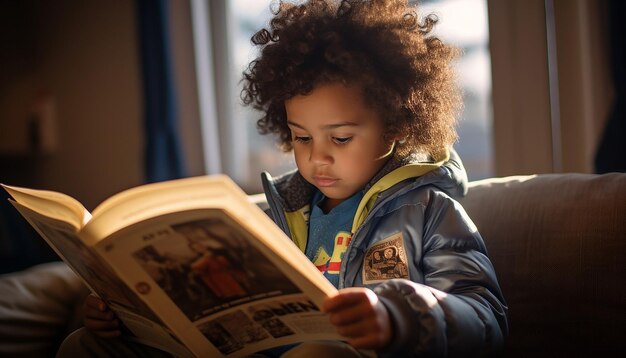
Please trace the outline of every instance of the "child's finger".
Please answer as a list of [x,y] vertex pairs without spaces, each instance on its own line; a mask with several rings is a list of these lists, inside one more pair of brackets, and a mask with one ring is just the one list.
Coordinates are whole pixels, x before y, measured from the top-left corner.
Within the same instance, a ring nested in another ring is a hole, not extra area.
[[355,306],[349,306],[344,309],[331,311],[329,317],[330,321],[333,325],[340,326],[359,323],[362,322],[375,315],[374,309],[370,306],[360,305]]
[[368,303],[373,300],[375,302],[377,299],[376,295],[370,290],[359,288],[351,288],[342,290],[336,295],[325,300],[322,307],[323,311],[328,313],[354,307],[359,304]]
[[84,311],[84,315],[87,319],[88,318],[106,321],[110,321],[115,319],[115,314],[111,311],[110,310],[106,311],[101,311],[97,308],[91,307],[87,306],[89,307],[85,307]]
[[374,320],[367,320],[352,324],[338,327],[337,332],[348,339],[348,343],[358,349],[377,349],[385,347],[389,342],[391,338],[391,331],[382,327]]
[[93,308],[103,312],[108,310],[109,309],[105,302],[103,300],[96,296],[92,294],[90,294],[85,300],[85,306]]
[[369,336],[364,336],[351,339],[348,342],[350,345],[358,349],[379,349],[384,347],[384,342],[380,337],[372,335],[367,335]]
[[113,330],[115,331],[93,331],[93,333],[102,338],[113,338],[118,337],[121,335],[121,331],[117,330]]
[[85,318],[84,323],[86,328],[93,332],[106,331],[112,331],[119,330],[119,323],[117,319],[111,320],[101,320],[89,318]]

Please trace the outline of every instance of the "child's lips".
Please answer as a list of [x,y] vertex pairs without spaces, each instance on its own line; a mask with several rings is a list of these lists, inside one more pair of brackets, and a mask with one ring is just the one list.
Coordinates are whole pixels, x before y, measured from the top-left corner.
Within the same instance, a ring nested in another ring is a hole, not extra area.
[[317,187],[329,187],[335,184],[335,183],[339,180],[334,178],[325,176],[313,176],[313,180],[314,180]]

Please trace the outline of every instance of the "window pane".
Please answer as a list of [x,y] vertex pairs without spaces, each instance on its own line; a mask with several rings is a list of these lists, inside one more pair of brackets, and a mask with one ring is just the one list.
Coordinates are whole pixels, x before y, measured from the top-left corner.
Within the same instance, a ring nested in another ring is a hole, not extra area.
[[458,127],[459,141],[455,145],[465,165],[470,180],[482,179],[493,176],[494,171],[493,158],[491,90],[491,67],[489,49],[487,6],[487,0],[432,0],[419,2],[422,15],[433,13],[438,16],[439,21],[435,28],[434,33],[447,43],[462,49],[463,54],[456,64],[459,84],[463,91],[463,97],[464,107]]
[[[444,41],[463,49],[463,56],[457,61],[459,82],[464,92],[464,108],[458,128],[460,140],[455,146],[461,155],[471,180],[493,176],[492,142],[491,137],[491,88],[490,65],[488,46],[488,30],[486,0],[433,0],[419,2],[420,15],[434,13],[440,18],[434,32]],[[275,175],[296,167],[290,154],[281,153],[276,147],[274,136],[262,136],[256,133],[255,120],[261,117],[259,113],[246,108],[239,108],[236,114],[246,122],[249,147],[249,179],[242,185],[252,191],[261,191],[258,174],[264,169]],[[234,33],[232,46],[234,63],[233,70],[239,78],[249,62],[257,56],[249,40],[255,31],[266,25],[271,15],[268,0],[230,0],[230,12],[233,16],[231,29]],[[242,89],[239,82],[237,89],[237,94]]]
[[[259,135],[256,128],[256,120],[260,118],[260,112],[242,106],[238,97],[240,107],[236,114],[246,122],[248,141],[248,168],[249,177],[246,183],[239,183],[250,192],[261,192],[260,172],[267,171],[274,175],[278,175],[296,167],[291,153],[283,153],[277,147],[275,137],[271,135]],[[246,66],[257,56],[257,52],[251,43],[250,39],[255,32],[267,25],[271,16],[269,0],[231,0],[231,7],[230,12],[233,16],[233,26],[229,27],[234,33],[233,38],[235,42],[231,48],[233,48],[234,70],[239,81]],[[241,93],[242,83],[237,84],[237,93]]]

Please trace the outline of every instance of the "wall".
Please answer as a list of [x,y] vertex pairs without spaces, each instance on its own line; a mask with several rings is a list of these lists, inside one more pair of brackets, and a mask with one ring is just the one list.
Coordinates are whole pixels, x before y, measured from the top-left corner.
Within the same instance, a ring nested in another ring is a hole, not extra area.
[[28,112],[37,93],[42,90],[50,94],[56,108],[54,120],[56,146],[50,153],[32,153],[27,146],[16,145],[16,151],[4,149],[0,154],[0,181],[20,185],[33,185],[65,192],[80,199],[89,210],[106,197],[120,190],[140,184],[143,180],[142,153],[143,140],[141,128],[142,100],[134,2],[125,0],[99,1],[65,0],[44,1],[29,0],[18,2],[2,2],[0,19],[10,22],[4,28],[0,62],[0,104],[0,129],[5,137],[18,137],[17,143],[28,142],[27,125]]

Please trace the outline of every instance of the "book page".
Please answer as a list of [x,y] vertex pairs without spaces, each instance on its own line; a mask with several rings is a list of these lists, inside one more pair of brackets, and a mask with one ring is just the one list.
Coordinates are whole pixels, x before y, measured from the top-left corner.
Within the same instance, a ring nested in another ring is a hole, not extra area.
[[[163,320],[180,339],[198,356],[215,356],[242,357],[267,348],[307,340],[340,339],[325,314],[320,311],[321,302],[329,293],[313,284],[295,268],[285,264],[284,259],[266,246],[235,218],[223,209],[198,209],[150,219],[121,231],[97,244],[96,249],[116,268],[116,273],[132,287]],[[298,250],[299,258],[310,264],[309,260]],[[314,266],[316,276],[323,277]],[[287,245],[294,245],[285,237]]]
[[271,219],[260,209],[251,200],[229,177],[222,175],[214,175],[183,179],[147,185],[126,191],[113,197],[94,210],[93,218],[78,235],[89,245],[93,245],[103,238],[107,237],[118,231],[146,220],[172,213],[209,208],[219,208],[228,211],[235,220],[249,231],[257,233],[256,238],[272,251],[282,257],[278,264],[284,269],[306,276],[308,279],[304,284],[312,285],[308,289],[321,289],[328,295],[337,292],[335,288],[324,278],[309,260],[300,260],[303,254]]
[[191,358],[195,357],[180,340],[172,333],[170,329],[160,322],[156,322],[148,319],[131,311],[126,307],[121,307],[115,304],[111,304],[111,309],[115,311],[116,315],[124,324],[122,327],[122,334],[124,338],[168,352],[176,357]]
[[5,185],[1,186],[12,196],[14,200],[36,212],[55,219],[64,221],[70,224],[77,230],[90,220],[91,215],[80,202],[69,196],[64,194],[52,191],[31,189]]
[[224,187],[230,179],[222,175],[187,178],[144,185],[124,191],[111,197],[96,207],[93,212],[93,218],[86,226],[81,236],[91,245],[117,231],[147,219],[168,213],[201,207],[205,207],[212,202],[233,199],[227,197]]
[[[84,244],[78,237],[73,226],[63,221],[53,219],[42,215],[16,202],[11,200],[12,204],[47,242],[70,268],[80,277],[90,290],[104,300],[123,322],[133,336],[143,337],[142,342],[160,348],[169,347],[169,351],[182,357],[186,350],[175,338],[156,314],[146,305],[144,301],[117,276],[106,262],[101,259],[95,251]],[[190,356],[188,350],[186,355]]]

